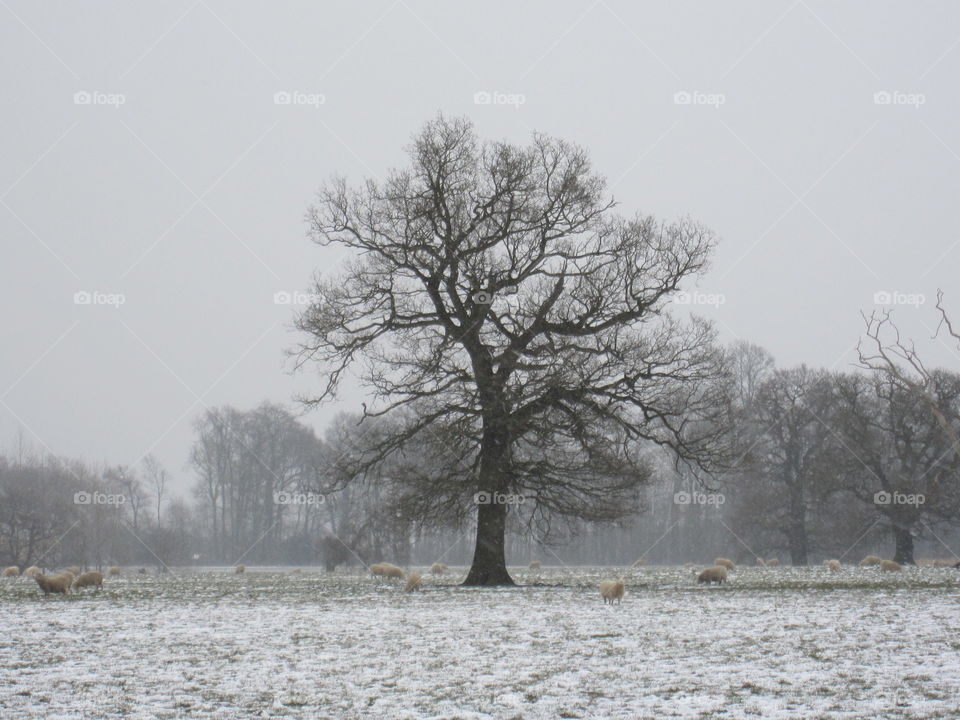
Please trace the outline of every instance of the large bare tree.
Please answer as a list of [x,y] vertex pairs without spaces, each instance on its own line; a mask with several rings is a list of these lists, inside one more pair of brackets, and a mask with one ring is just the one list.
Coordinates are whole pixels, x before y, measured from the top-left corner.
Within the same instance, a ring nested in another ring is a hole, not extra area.
[[440,117],[426,124],[409,148],[410,166],[354,188],[337,178],[321,189],[308,215],[310,237],[321,246],[334,245],[354,251],[343,272],[315,278],[316,301],[297,317],[306,338],[298,349],[298,367],[315,362],[328,379],[320,393],[304,400],[311,405],[333,399],[347,368],[357,367],[375,399],[363,417],[389,414],[404,420],[378,440],[373,459],[394,453],[415,438],[443,447],[455,472],[432,477],[425,502],[449,508],[476,497],[476,545],[466,585],[513,584],[505,563],[504,541],[509,502],[520,502],[524,513],[610,519],[629,513],[650,473],[641,451],[649,442],[665,446],[695,467],[708,468],[720,457],[725,405],[723,354],[716,349],[713,326],[694,316],[682,323],[668,312],[674,292],[706,266],[714,241],[713,233],[689,219],[664,224],[649,216],[620,217],[582,148],[538,134],[524,147],[504,142],[481,142],[469,121]]

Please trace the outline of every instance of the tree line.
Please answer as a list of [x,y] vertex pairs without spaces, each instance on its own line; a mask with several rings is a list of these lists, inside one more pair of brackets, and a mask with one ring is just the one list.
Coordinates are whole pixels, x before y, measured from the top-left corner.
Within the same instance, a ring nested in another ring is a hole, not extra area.
[[[721,550],[743,562],[779,555],[796,566],[841,556],[848,560],[873,552],[892,555],[898,563],[913,563],[918,542],[926,554],[952,558],[960,540],[960,498],[955,441],[940,419],[960,417],[960,375],[940,369],[928,371],[922,395],[880,368],[833,372],[804,365],[780,369],[762,347],[739,341],[725,351],[732,422],[729,442],[733,457],[727,468],[706,478],[652,443],[629,466],[647,468],[619,515],[598,518],[588,504],[579,515],[575,506],[553,515],[519,492],[505,534],[505,552],[514,565],[538,558],[548,563],[697,562]],[[246,411],[227,406],[209,409],[196,419],[187,466],[195,478],[189,499],[169,498],[169,472],[151,455],[136,467],[110,466],[97,470],[82,463],[21,452],[0,457],[0,564],[180,566],[230,564],[238,562],[355,567],[385,559],[405,564],[429,564],[440,557],[466,564],[477,499],[464,492],[458,504],[430,495],[437,489],[449,495],[470,469],[441,437],[406,444],[371,466],[368,459],[394,430],[389,419],[366,420],[346,413],[334,417],[322,437],[281,404],[265,403]],[[445,475],[457,463],[460,475]]]

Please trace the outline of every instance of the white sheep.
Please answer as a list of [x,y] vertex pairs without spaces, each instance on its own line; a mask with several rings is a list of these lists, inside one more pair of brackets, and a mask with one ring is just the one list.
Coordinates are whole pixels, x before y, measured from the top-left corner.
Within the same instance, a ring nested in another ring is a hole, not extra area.
[[422,582],[422,574],[418,572],[411,572],[407,577],[403,592],[411,592],[420,589]]
[[402,579],[405,575],[403,569],[390,563],[383,562],[371,565],[369,568],[372,574],[385,577]]
[[614,600],[620,605],[625,592],[624,582],[621,578],[617,580],[610,580],[602,581],[599,586],[599,590],[604,603],[613,604]]
[[710,584],[715,582],[721,584],[727,581],[728,573],[727,567],[722,565],[717,565],[707,568],[700,573],[697,578],[697,583],[706,583]]

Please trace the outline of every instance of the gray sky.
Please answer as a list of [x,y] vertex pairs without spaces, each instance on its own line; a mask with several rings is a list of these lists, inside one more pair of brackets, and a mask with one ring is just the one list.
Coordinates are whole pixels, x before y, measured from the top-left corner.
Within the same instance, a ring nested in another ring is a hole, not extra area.
[[[891,292],[897,320],[935,365],[959,366],[955,350],[929,338],[937,320],[931,303],[939,286],[960,317],[960,237],[954,211],[960,188],[960,6],[954,3],[804,2],[560,2],[459,4],[406,0],[353,3],[249,3],[203,0],[159,4],[1,1],[0,81],[5,110],[0,117],[0,231],[3,241],[0,287],[5,319],[0,367],[0,446],[9,450],[20,425],[36,448],[93,461],[131,464],[153,450],[185,488],[192,419],[208,404],[246,407],[319,387],[314,377],[287,375],[283,349],[292,346],[291,306],[274,302],[274,293],[306,289],[313,268],[332,266],[335,256],[305,241],[302,216],[316,188],[334,172],[358,180],[404,162],[403,148],[419,126],[438,111],[471,117],[484,137],[525,141],[534,128],[588,147],[598,170],[607,176],[623,212],[696,217],[723,238],[711,270],[691,292],[695,310],[717,321],[725,339],[745,338],[769,348],[780,364],[847,365],[876,293]],[[338,408],[332,406],[307,417],[319,430]],[[352,409],[361,394],[350,391],[339,408]]]

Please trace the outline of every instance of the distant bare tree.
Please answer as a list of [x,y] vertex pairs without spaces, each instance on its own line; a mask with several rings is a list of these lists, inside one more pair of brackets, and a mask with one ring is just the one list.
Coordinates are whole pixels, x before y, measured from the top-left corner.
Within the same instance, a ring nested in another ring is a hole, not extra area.
[[903,565],[914,563],[914,536],[929,522],[956,520],[960,515],[960,469],[952,440],[931,411],[929,403],[934,402],[942,416],[948,417],[960,410],[960,375],[933,369],[925,382],[922,394],[901,383],[890,373],[876,372],[869,376],[847,375],[839,385],[840,415],[835,425],[841,435],[844,452],[837,465],[839,480],[847,491],[862,502],[872,505],[889,522],[895,543],[895,560]]
[[[920,355],[913,340],[902,337],[890,310],[864,315],[865,335],[858,344],[859,365],[877,375],[874,388],[883,413],[863,420],[886,434],[891,445],[887,454],[888,462],[875,468],[874,476],[884,491],[897,490],[923,494],[928,501],[923,508],[896,507],[882,508],[890,518],[896,540],[898,562],[913,562],[913,530],[922,518],[954,519],[958,516],[957,495],[960,490],[960,403],[957,398],[958,375],[942,370],[929,368]],[[935,307],[940,318],[933,339],[943,335],[960,347],[960,337],[947,311],[942,290],[938,290]]]
[[69,536],[68,542],[75,545],[78,534],[74,528],[77,518],[77,509],[73,502],[72,493],[80,489],[68,470],[59,462],[17,454],[16,464],[11,463],[4,457],[0,457],[0,564],[25,566],[41,562],[51,567],[61,559],[65,543],[60,542],[66,532]]
[[103,482],[123,494],[125,499],[124,508],[129,514],[132,527],[136,531],[140,526],[141,514],[145,509],[145,504],[148,500],[142,479],[138,475],[135,469],[125,466],[120,465],[106,468],[103,474]]
[[161,524],[161,510],[162,502],[169,476],[166,470],[156,457],[149,453],[142,461],[144,468],[146,479],[154,495],[156,504],[156,521],[158,528]]
[[[863,315],[866,327],[865,336],[858,344],[859,363],[863,368],[883,373],[889,381],[914,394],[923,400],[943,430],[952,439],[954,452],[960,459],[960,416],[946,414],[931,391],[932,375],[917,351],[914,341],[902,337],[892,317],[892,310]],[[938,337],[942,332],[960,347],[960,337],[951,320],[946,309],[942,290],[938,290],[936,308],[939,314],[939,321],[934,337]]]
[[424,499],[447,516],[479,492],[476,543],[467,585],[513,584],[505,561],[506,497],[527,497],[523,512],[609,520],[629,514],[651,473],[640,452],[647,442],[666,446],[691,465],[709,469],[720,457],[724,387],[716,381],[726,370],[710,324],[696,317],[683,324],[668,312],[674,292],[705,268],[715,239],[707,229],[687,219],[670,225],[642,215],[627,220],[615,215],[602,178],[592,172],[586,152],[574,145],[537,134],[527,148],[502,142],[480,143],[469,121],[439,118],[427,124],[410,147],[411,166],[352,191],[341,178],[322,189],[308,215],[311,237],[317,244],[342,246],[356,252],[342,276],[316,279],[318,300],[296,319],[307,338],[298,351],[298,367],[315,361],[328,378],[319,396],[305,399],[311,405],[333,398],[345,372],[363,359],[363,382],[374,391],[377,407],[364,409],[365,418],[410,409],[367,457],[368,468],[417,437],[447,461],[444,473],[423,473]]
[[293,494],[312,476],[317,464],[318,441],[311,429],[298,422],[290,411],[274,403],[263,403],[253,410],[242,411],[229,407],[209,408],[194,423],[195,438],[189,461],[200,477],[193,494],[203,502],[214,555],[222,561],[234,562],[239,554],[253,551],[253,557],[265,557],[276,550],[285,532],[284,522],[292,515],[297,516],[302,508]]
[[764,491],[758,490],[767,504],[765,511],[756,518],[757,522],[777,531],[785,538],[793,565],[807,565],[809,557],[808,521],[812,506],[824,497],[828,486],[827,477],[832,470],[837,446],[831,426],[834,402],[830,377],[826,371],[800,367],[776,371],[759,386],[754,404],[756,420],[760,427],[760,437],[752,454],[753,466],[770,486]]

